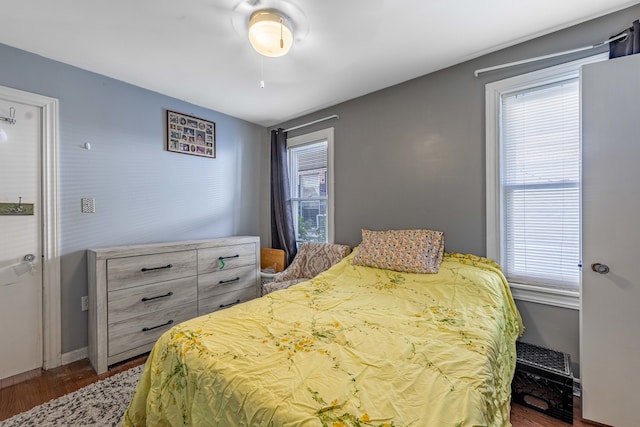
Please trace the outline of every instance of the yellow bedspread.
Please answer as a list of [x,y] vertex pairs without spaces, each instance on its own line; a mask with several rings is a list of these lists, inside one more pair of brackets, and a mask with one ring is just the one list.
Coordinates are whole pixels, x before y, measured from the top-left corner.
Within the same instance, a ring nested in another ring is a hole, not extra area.
[[171,329],[159,339],[149,357],[133,398],[123,420],[124,425],[276,426],[509,426],[510,385],[515,365],[515,340],[523,330],[521,320],[504,277],[496,265],[485,259],[457,254],[445,256],[438,274],[411,274],[350,265],[351,255],[315,279],[246,303],[185,322]]

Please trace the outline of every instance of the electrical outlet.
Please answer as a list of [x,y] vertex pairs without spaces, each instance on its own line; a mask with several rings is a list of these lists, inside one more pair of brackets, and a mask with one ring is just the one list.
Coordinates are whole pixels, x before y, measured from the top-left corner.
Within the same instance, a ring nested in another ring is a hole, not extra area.
[[81,198],[81,213],[94,213],[96,212],[95,207],[95,199],[90,197],[85,197]]
[[82,311],[87,311],[88,309],[88,304],[89,306],[88,300],[88,296],[83,296],[81,299],[81,305]]

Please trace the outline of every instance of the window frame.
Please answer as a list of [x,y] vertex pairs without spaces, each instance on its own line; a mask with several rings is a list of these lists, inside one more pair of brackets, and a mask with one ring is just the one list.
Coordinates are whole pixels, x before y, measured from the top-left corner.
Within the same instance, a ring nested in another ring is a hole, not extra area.
[[[327,233],[327,243],[334,243],[334,127],[327,128],[293,137],[287,139],[287,160],[291,159],[289,149],[292,148],[324,141],[327,143],[327,176],[326,180],[327,202],[327,217],[326,221]],[[290,188],[292,192],[295,184],[290,172],[289,180]]]
[[[486,250],[487,256],[502,265],[504,257],[503,244],[504,237],[502,223],[504,208],[502,199],[501,176],[501,118],[502,96],[516,91],[520,91],[580,77],[580,70],[582,65],[608,59],[608,54],[604,53],[590,56],[574,61],[486,84],[485,89],[486,151]],[[552,285],[546,286],[509,282],[514,299],[579,310],[580,306],[580,284],[574,289]]]

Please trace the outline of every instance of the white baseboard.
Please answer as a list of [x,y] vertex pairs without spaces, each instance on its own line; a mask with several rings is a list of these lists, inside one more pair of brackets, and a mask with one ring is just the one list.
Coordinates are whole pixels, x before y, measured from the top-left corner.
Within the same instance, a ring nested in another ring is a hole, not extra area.
[[62,365],[65,365],[77,361],[88,358],[88,347],[84,347],[65,353],[61,355]]

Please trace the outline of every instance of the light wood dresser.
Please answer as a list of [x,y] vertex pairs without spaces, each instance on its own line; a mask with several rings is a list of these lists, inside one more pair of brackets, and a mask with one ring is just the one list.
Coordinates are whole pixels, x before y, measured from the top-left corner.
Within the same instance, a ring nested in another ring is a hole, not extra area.
[[89,338],[89,360],[98,374],[107,372],[108,366],[149,351],[159,336],[171,327],[183,321],[244,302],[260,296],[260,245],[258,236],[235,236],[217,239],[88,249]]

